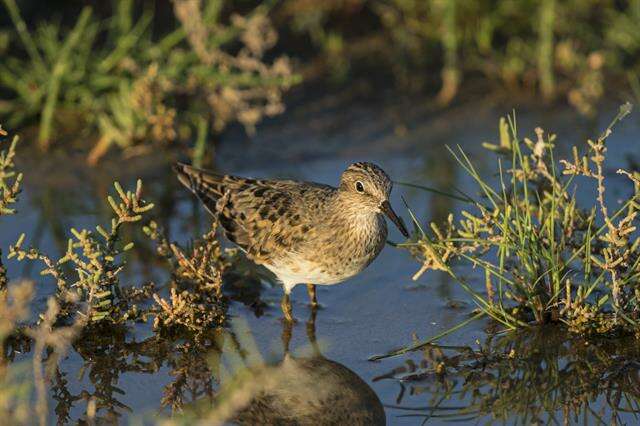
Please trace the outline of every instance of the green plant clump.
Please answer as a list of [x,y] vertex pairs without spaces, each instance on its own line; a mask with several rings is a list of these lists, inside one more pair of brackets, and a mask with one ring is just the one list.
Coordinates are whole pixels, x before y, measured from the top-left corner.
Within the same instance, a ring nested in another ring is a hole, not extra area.
[[196,141],[196,153],[201,156],[208,133],[220,133],[231,121],[238,121],[250,132],[263,116],[273,116],[283,111],[282,92],[297,81],[285,56],[268,63],[263,60],[264,53],[276,43],[277,35],[266,15],[268,8],[264,4],[243,17],[234,13],[224,24],[222,0],[177,0],[173,2],[175,18],[172,25],[158,35],[153,32],[154,16],[148,7],[137,19],[133,0],[113,1],[114,15],[107,19],[97,19],[89,6],[82,9],[74,26],[68,29],[53,21],[45,21],[32,30],[27,27],[14,0],[3,0],[15,29],[9,51],[0,65],[0,86],[13,95],[0,106],[0,113],[8,117],[8,125],[15,127],[39,121],[39,146],[45,150],[53,140],[53,135],[72,134],[74,140],[89,139],[92,145],[88,160],[95,163],[113,145],[126,148],[146,142],[165,145],[181,141]]
[[[36,247],[25,247],[26,235],[22,233],[15,243],[9,247],[8,259],[39,261],[44,266],[39,274],[52,277],[55,284],[56,320],[69,320],[75,317],[81,318],[84,325],[102,323],[123,324],[129,321],[145,320],[150,316],[155,317],[155,329],[161,332],[180,326],[193,334],[202,334],[224,323],[226,310],[221,289],[223,276],[236,252],[222,249],[216,237],[217,225],[185,249],[167,240],[161,228],[153,220],[141,228],[157,246],[157,256],[168,261],[171,278],[168,284],[171,293],[168,301],[157,295],[154,282],[143,285],[124,286],[119,276],[126,266],[126,254],[134,248],[134,243],[124,241],[124,226],[140,223],[149,215],[154,205],[143,198],[143,183],[138,179],[135,190],[126,192],[117,181],[114,186],[117,197],[108,196],[107,200],[113,212],[110,227],[95,226],[95,230],[71,228],[64,255],[57,259],[51,257]],[[18,138],[14,137],[7,151],[0,151],[0,214],[17,213],[11,206],[17,201],[22,175],[15,172],[13,163]],[[6,270],[0,261],[0,290],[5,294],[8,281]],[[149,302],[155,299],[156,305],[139,308],[136,302]]]
[[[123,225],[140,221],[145,213],[153,208],[153,204],[145,202],[142,198],[142,184],[139,180],[135,192],[125,192],[116,181],[114,186],[120,198],[119,204],[110,195],[108,199],[115,215],[111,222],[111,228],[109,232],[100,226],[96,226],[96,233],[85,229],[80,230],[72,229],[73,238],[68,239],[67,250],[64,256],[55,261],[36,248],[23,248],[26,234],[21,234],[16,243],[10,247],[8,258],[39,260],[46,266],[41,272],[42,275],[50,275],[56,280],[58,296],[61,300],[67,300],[69,291],[89,304],[89,321],[99,321],[105,319],[126,319],[127,315],[121,313],[117,314],[116,298],[121,296],[118,275],[124,264],[119,260],[125,252],[133,248],[133,243],[120,244],[120,232]],[[70,278],[65,268],[67,263],[72,264],[75,278]]]
[[[461,166],[476,182],[482,198],[470,200],[471,208],[463,211],[457,224],[451,214],[445,224],[431,224],[430,229],[424,231],[414,217],[417,234],[415,240],[403,245],[423,263],[415,278],[428,270],[442,270],[454,277],[472,297],[482,312],[510,329],[548,323],[563,323],[573,332],[587,334],[640,333],[640,289],[637,284],[640,276],[640,241],[637,237],[635,224],[638,218],[640,182],[638,175],[621,169],[618,173],[627,177],[632,187],[629,195],[614,209],[605,200],[606,181],[604,165],[607,149],[606,142],[615,124],[630,112],[631,104],[626,104],[603,134],[595,140],[590,140],[584,149],[573,148],[573,159],[557,162],[554,156],[555,138],[537,127],[535,139],[518,139],[515,118],[500,121],[500,145],[484,144],[501,155],[498,161],[498,183],[492,184],[483,179],[471,160],[460,148],[452,153]],[[590,180],[594,189],[594,207],[582,209],[576,197],[578,189],[583,193]],[[483,269],[485,273],[484,283],[480,286],[464,277],[461,266]]]
[[[635,29],[640,25],[640,1],[588,0],[504,0],[500,1],[422,0],[326,0],[322,2],[303,0],[286,0],[281,10],[294,31],[307,34],[327,66],[336,76],[345,79],[356,74],[371,75],[373,69],[392,74],[397,84],[404,89],[419,89],[439,78],[440,90],[436,99],[442,106],[461,93],[460,86],[465,78],[481,76],[489,84],[514,92],[540,93],[547,100],[563,97],[582,114],[591,115],[595,114],[598,101],[611,91],[608,81],[615,83],[629,81],[629,86],[638,88],[640,37]],[[359,30],[353,31],[353,23],[357,19]]]

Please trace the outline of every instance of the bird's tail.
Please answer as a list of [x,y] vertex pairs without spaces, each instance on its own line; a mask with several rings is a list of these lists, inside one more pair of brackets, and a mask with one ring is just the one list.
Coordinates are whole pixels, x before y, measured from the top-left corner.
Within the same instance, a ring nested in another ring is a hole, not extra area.
[[224,176],[181,163],[177,163],[172,167],[180,182],[194,193],[205,205],[212,214],[216,214],[215,206],[218,199],[224,195]]

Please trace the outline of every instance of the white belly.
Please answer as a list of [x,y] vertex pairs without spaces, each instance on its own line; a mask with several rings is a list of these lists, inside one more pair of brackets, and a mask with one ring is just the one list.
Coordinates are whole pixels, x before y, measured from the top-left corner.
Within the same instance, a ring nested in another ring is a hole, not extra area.
[[355,275],[363,269],[346,270],[337,275],[335,271],[326,271],[315,262],[299,261],[294,265],[279,265],[277,266],[264,264],[264,266],[276,275],[278,280],[282,282],[286,293],[289,293],[293,287],[298,284],[333,285],[337,284]]

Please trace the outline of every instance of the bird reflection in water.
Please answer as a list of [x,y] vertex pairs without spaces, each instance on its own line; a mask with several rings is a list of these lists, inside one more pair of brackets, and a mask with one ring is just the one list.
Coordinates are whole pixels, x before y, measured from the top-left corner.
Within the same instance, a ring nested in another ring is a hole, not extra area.
[[307,334],[311,347],[311,355],[298,357],[290,353],[289,348],[293,324],[283,321],[282,339],[284,352],[283,359],[275,363],[262,363],[248,367],[237,369],[231,378],[225,382],[213,405],[199,404],[191,414],[200,419],[205,418],[213,423],[228,423],[244,425],[254,424],[271,425],[329,425],[337,424],[360,425],[386,425],[386,419],[383,405],[371,387],[353,371],[339,363],[325,358],[320,352],[315,335],[315,311],[312,311],[307,327]]

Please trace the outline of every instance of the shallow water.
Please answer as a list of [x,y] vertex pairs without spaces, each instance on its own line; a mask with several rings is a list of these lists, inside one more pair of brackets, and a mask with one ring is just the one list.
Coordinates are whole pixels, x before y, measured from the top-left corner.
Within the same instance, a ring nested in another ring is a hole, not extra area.
[[[574,355],[573,346],[540,361],[539,350],[546,345],[545,339],[525,338],[525,343],[505,342],[500,349],[514,344],[521,362],[510,366],[513,375],[504,380],[472,381],[457,370],[450,369],[452,384],[433,374],[434,349],[372,363],[367,358],[410,343],[414,337],[431,337],[467,319],[473,309],[461,288],[441,273],[428,272],[415,282],[410,279],[419,266],[406,252],[388,246],[368,269],[342,285],[317,288],[321,306],[315,321],[315,336],[325,364],[297,369],[293,377],[307,376],[309,383],[322,381],[313,377],[320,368],[351,371],[373,390],[385,408],[386,424],[442,423],[452,418],[483,423],[497,415],[491,404],[500,401],[508,423],[557,422],[611,423],[613,416],[603,388],[579,395],[593,402],[593,410],[582,410],[580,418],[566,417],[569,401],[545,405],[534,414],[521,407],[538,407],[535,398],[522,406],[522,395],[514,393],[512,398],[490,398],[470,412],[459,408],[474,404],[478,394],[509,385],[531,388],[534,394],[545,393],[545,374],[555,360],[558,372],[574,362],[594,362],[588,357],[617,359],[622,344],[607,346],[596,355]],[[464,104],[445,112],[429,111],[428,100],[380,100],[358,104],[329,98],[310,101],[290,109],[286,115],[261,126],[256,137],[250,140],[239,131],[228,134],[216,155],[216,166],[219,171],[255,177],[285,177],[336,184],[342,170],[351,162],[364,160],[376,162],[394,179],[449,190],[454,186],[472,192],[470,180],[456,166],[444,145],[461,145],[488,177],[494,172],[494,157],[480,147],[480,142],[497,140],[497,118],[511,111],[512,106],[487,101]],[[238,346],[248,353],[277,362],[284,358],[283,327],[279,305],[282,289],[266,283],[248,283],[241,301],[231,301],[230,311],[234,333],[226,337],[222,356],[202,354],[199,360],[179,348],[185,342],[154,339],[150,324],[140,325],[92,345],[79,343],[63,361],[49,403],[51,418],[73,423],[84,415],[89,394],[98,398],[99,415],[111,422],[139,416],[149,421],[160,409],[161,401],[173,384],[184,378],[184,403],[208,394],[218,387],[220,360],[237,359]],[[66,229],[104,223],[110,210],[104,200],[114,179],[131,184],[140,176],[146,184],[146,198],[156,203],[155,216],[169,230],[172,240],[185,243],[207,227],[209,220],[191,196],[179,187],[169,168],[171,161],[155,156],[103,163],[94,171],[77,164],[81,158],[69,159],[54,153],[48,162],[23,150],[18,166],[25,172],[25,187],[19,207],[22,214],[0,220],[0,247],[7,247],[24,231],[28,242],[57,257],[66,246]],[[561,151],[596,135],[616,112],[614,103],[595,121],[580,120],[571,109],[519,108],[518,125],[521,135],[532,135],[536,124],[558,134]],[[460,207],[449,199],[396,184],[391,201],[398,213],[409,219],[400,197],[404,197],[419,218],[439,221]],[[638,114],[634,114],[616,129],[609,146],[611,172],[637,157]],[[304,285],[293,290],[293,312],[298,321],[291,332],[289,348],[296,358],[308,358],[313,339],[306,324],[310,314]],[[162,284],[167,272],[144,250],[147,255],[131,257],[122,282],[126,284],[154,281]],[[487,323],[479,320],[438,343],[476,348],[487,340]],[[9,277],[34,276],[39,268],[8,261]],[[628,364],[631,390],[639,398],[638,365]],[[634,407],[615,415],[620,424],[635,424]],[[40,284],[37,301],[39,309],[54,289]],[[621,182],[608,195],[612,199],[629,188]],[[495,378],[504,366],[494,364],[487,372]],[[196,367],[208,359],[213,375]],[[401,234],[391,226],[390,240],[399,242]],[[619,385],[613,372],[603,367],[613,386]],[[602,376],[586,376],[586,385]],[[522,381],[532,374],[542,380]],[[457,392],[468,382],[472,388]]]

